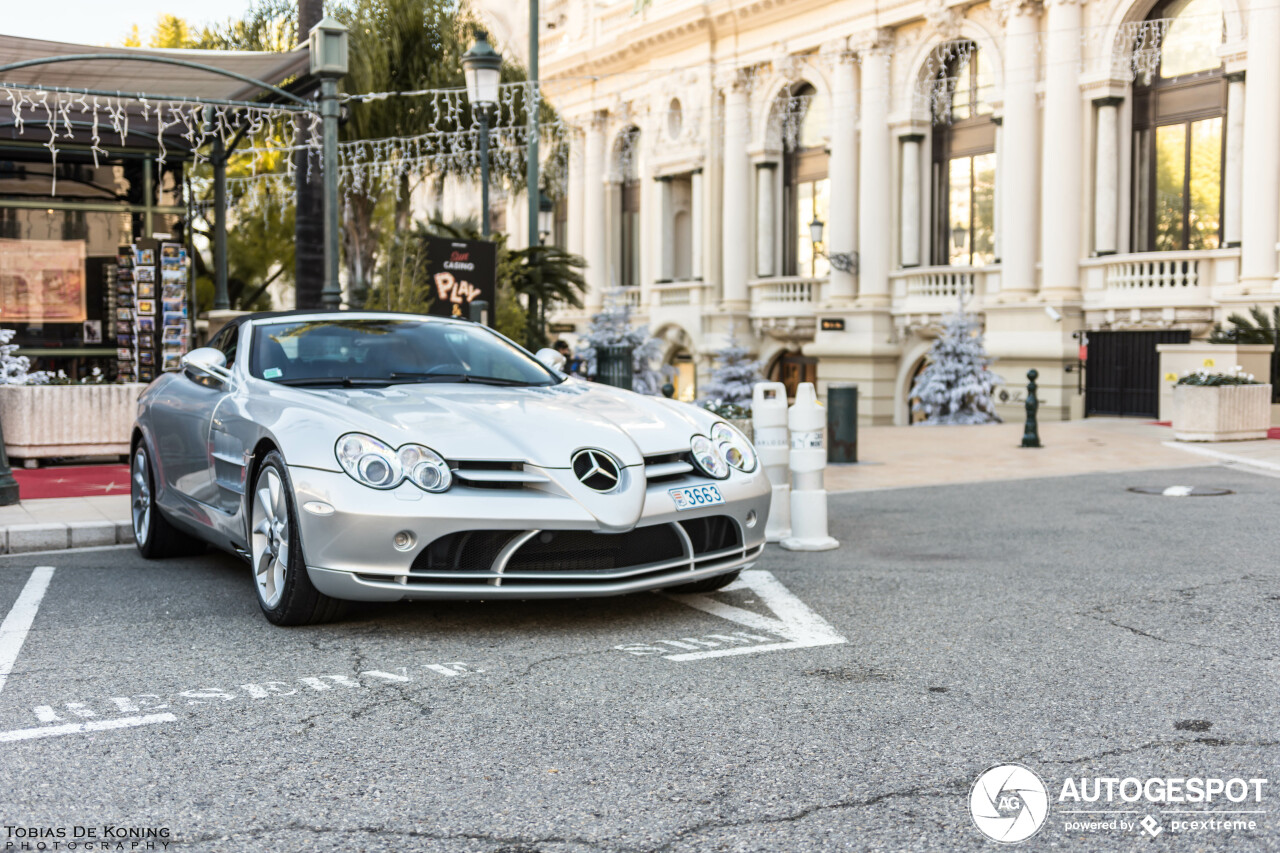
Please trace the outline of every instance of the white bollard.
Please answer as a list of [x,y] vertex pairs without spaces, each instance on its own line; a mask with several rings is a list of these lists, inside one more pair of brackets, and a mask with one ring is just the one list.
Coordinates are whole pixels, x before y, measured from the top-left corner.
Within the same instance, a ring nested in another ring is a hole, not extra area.
[[791,535],[790,509],[789,458],[790,443],[787,424],[787,402],[785,385],[777,382],[763,382],[754,384],[752,398],[752,417],[755,446],[762,466],[772,486],[771,506],[765,530],[766,542],[776,543]]
[[795,402],[788,412],[788,424],[790,432],[790,467],[792,474],[792,487],[790,497],[792,533],[780,542],[786,550],[809,551],[831,550],[840,545],[828,532],[827,495],[824,487],[823,474],[826,465],[825,434],[826,419],[823,407],[819,404],[813,383],[801,383],[797,390]]

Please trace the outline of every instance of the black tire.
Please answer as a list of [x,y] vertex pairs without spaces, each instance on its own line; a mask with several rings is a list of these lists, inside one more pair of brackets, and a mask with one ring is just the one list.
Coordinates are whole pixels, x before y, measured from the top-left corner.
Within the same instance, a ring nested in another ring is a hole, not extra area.
[[198,554],[204,549],[205,543],[178,529],[169,522],[155,500],[156,494],[154,464],[145,441],[139,441],[130,458],[131,506],[131,521],[136,546],[140,554],[147,559],[157,559]]
[[737,580],[740,574],[740,569],[729,573],[708,578],[674,587],[666,588],[667,592],[679,594],[706,593],[720,590]]
[[[247,504],[250,558],[254,588],[265,618],[277,626],[293,626],[324,623],[337,619],[345,612],[346,602],[328,597],[317,590],[310,581],[303,558],[294,495],[287,467],[280,453],[273,450],[266,455],[256,474]],[[282,520],[287,524],[282,536],[279,524]],[[281,559],[281,545],[286,546]]]

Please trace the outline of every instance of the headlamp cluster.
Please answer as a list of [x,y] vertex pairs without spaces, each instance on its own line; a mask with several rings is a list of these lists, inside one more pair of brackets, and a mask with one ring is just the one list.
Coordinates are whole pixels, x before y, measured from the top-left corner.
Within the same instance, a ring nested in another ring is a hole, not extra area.
[[392,489],[407,479],[427,492],[443,492],[451,486],[452,474],[446,462],[439,454],[427,447],[415,444],[408,444],[396,449],[373,437],[356,433],[341,436],[334,449],[339,462],[348,475],[363,485],[378,489]]
[[703,473],[718,480],[728,478],[731,469],[750,472],[756,469],[757,459],[755,450],[743,433],[726,423],[718,422],[711,428],[710,437],[696,434],[691,441],[691,451],[694,464]]

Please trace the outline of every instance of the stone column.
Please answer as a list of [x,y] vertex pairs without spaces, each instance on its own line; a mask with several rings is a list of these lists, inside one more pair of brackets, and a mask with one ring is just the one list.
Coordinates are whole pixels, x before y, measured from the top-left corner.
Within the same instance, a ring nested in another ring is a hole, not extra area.
[[761,163],[756,168],[756,277],[763,277],[778,275],[775,253],[777,233],[778,207],[775,195],[775,167],[773,163]]
[[891,201],[891,161],[890,138],[887,120],[889,97],[890,32],[879,29],[873,34],[870,45],[861,51],[859,186],[858,222],[860,227],[859,244],[863,250],[860,258],[859,303],[867,307],[886,306],[890,303],[889,278],[890,258],[886,250],[890,243]]
[[1004,155],[1003,126],[1003,115],[993,117],[993,121],[996,126],[995,133],[996,177],[995,181],[993,205],[993,214],[995,229],[993,250],[996,263],[1001,263],[1003,258],[1002,249],[1003,243],[1002,210],[1004,193],[1003,189],[1004,171],[1003,161]]
[[690,180],[690,222],[691,226],[690,245],[690,273],[693,278],[700,281],[705,280],[706,276],[703,267],[703,217],[704,201],[703,197],[704,187],[703,174],[701,169],[693,171]]
[[609,278],[606,236],[606,186],[604,173],[605,157],[605,113],[599,113],[591,120],[586,133],[586,146],[583,213],[584,217],[584,254],[587,264],[586,276],[589,284],[585,302],[589,311],[597,312],[603,304],[603,297],[609,286]]
[[751,176],[747,151],[749,136],[749,77],[740,73],[726,90],[724,128],[722,242],[722,305],[728,310],[744,310],[749,306],[748,281],[750,234],[749,184]]
[[900,263],[903,268],[921,265],[921,235],[920,228],[922,195],[921,174],[921,145],[924,138],[923,134],[914,133],[901,136],[901,160],[902,164],[900,214]]
[[658,179],[660,194],[660,207],[659,211],[661,240],[660,255],[661,260],[658,278],[664,281],[670,281],[674,276],[674,226],[673,193],[672,181],[670,177],[665,176]]
[[1079,0],[1047,0],[1047,50],[1045,58],[1046,73],[1042,154],[1041,232],[1042,274],[1041,292],[1046,298],[1067,299],[1079,296],[1079,260],[1081,252],[1082,191],[1082,105],[1079,86],[1081,9]]
[[1249,83],[1245,91],[1245,111],[1242,168],[1251,185],[1261,189],[1249,194],[1248,205],[1243,211],[1241,229],[1241,284],[1255,292],[1264,292],[1273,286],[1277,270],[1277,240],[1280,223],[1280,205],[1276,203],[1275,188],[1280,185],[1280,7],[1268,2],[1251,3],[1248,15],[1249,50]]
[[[834,58],[832,73],[829,173],[830,197],[826,240],[830,254],[853,253],[858,249],[858,150],[857,120],[858,108],[856,55],[842,49]],[[827,301],[835,305],[847,304],[854,298],[856,281],[853,273],[840,271],[832,267],[830,274]]]
[[1223,240],[1227,247],[1238,247],[1241,243],[1243,203],[1243,144],[1245,125],[1245,71],[1238,71],[1227,75],[1228,85],[1225,174],[1224,179],[1224,203]]
[[1094,254],[1098,256],[1110,255],[1118,251],[1119,175],[1119,132],[1118,128],[1119,108],[1123,98],[1115,97],[1103,97],[1095,100],[1095,170],[1094,193]]
[[1016,299],[1030,297],[1036,291],[1036,258],[1038,197],[1036,71],[1039,59],[1037,48],[1037,23],[1041,6],[1033,0],[1010,0],[1000,5],[999,11],[1005,22],[1006,45],[1003,141],[1005,145],[1002,210],[1002,294]]
[[566,202],[568,209],[567,232],[566,236],[567,250],[580,256],[584,251],[584,170],[585,160],[584,139],[582,133],[574,133],[571,142],[572,147],[569,162],[569,170]]

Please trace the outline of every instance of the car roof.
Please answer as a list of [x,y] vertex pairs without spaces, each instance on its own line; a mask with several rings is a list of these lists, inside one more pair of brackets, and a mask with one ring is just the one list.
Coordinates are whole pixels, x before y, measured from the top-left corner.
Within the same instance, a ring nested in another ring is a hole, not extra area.
[[332,317],[344,319],[371,319],[393,317],[430,321],[434,322],[471,324],[472,321],[426,315],[417,313],[388,311],[350,310],[318,308],[319,309],[296,309],[277,311],[256,312],[237,316],[226,322],[226,326],[240,326],[261,321],[309,317]]

